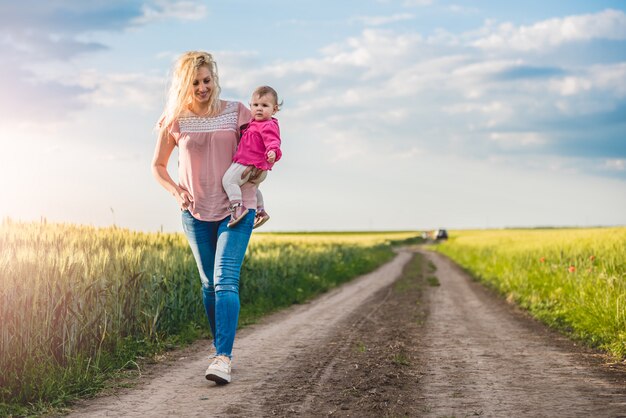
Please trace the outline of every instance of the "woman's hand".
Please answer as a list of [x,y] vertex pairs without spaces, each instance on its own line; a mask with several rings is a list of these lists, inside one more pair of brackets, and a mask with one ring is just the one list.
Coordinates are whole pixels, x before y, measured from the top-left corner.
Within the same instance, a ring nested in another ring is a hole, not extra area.
[[190,206],[193,201],[193,198],[189,192],[185,190],[181,189],[180,189],[175,196],[181,210],[181,211],[188,210]]
[[274,163],[276,158],[276,152],[274,151],[269,151],[267,154],[267,155],[266,159],[268,163]]
[[263,171],[264,170],[259,169],[254,166],[248,166],[244,171],[241,176],[242,180],[246,178],[249,174],[248,180],[246,181],[251,181],[255,180],[260,176]]

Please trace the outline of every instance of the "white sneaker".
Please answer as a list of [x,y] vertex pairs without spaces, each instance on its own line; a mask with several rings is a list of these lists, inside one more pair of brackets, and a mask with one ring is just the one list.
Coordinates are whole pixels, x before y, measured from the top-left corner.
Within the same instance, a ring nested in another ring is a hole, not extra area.
[[206,379],[216,382],[218,384],[225,384],[230,383],[231,379],[231,361],[227,356],[221,355],[215,357],[213,361],[209,366],[206,371],[205,375]]

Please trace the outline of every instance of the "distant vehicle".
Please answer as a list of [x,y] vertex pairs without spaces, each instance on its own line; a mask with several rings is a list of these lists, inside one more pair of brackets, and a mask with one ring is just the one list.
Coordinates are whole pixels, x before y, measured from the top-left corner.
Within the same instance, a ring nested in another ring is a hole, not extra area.
[[422,233],[422,237],[425,241],[430,242],[443,240],[447,240],[448,239],[448,235],[447,230],[443,229],[437,229],[435,230],[431,230],[423,231]]
[[435,234],[435,239],[438,240],[447,240],[448,238],[448,234],[446,230],[444,229],[438,229]]

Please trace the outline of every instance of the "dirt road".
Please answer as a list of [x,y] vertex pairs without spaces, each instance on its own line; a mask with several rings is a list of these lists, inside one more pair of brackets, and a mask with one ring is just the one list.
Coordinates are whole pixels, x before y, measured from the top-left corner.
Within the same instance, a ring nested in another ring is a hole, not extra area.
[[204,379],[208,342],[202,341],[185,350],[169,365],[157,367],[134,388],[81,403],[70,416],[74,417],[245,416],[434,416],[563,416],[626,417],[626,372],[606,366],[599,356],[581,349],[519,313],[474,282],[442,256],[423,252],[421,265],[396,282],[412,254],[405,249],[390,263],[307,304],[293,307],[241,331],[235,345],[233,383],[219,387]]
[[437,276],[441,283],[440,288],[430,294],[428,319],[421,342],[424,374],[420,382],[420,398],[425,416],[451,416],[600,417],[626,416],[626,373],[602,367],[602,359],[590,352],[578,348],[571,342],[526,317],[489,293],[480,285],[471,281],[460,269],[441,255],[430,253],[426,255],[437,267]]

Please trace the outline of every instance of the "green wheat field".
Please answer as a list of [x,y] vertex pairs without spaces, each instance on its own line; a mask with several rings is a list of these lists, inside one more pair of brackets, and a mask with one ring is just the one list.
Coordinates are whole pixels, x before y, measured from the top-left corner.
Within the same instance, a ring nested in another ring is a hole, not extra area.
[[[102,388],[110,377],[122,370],[136,368],[137,357],[147,357],[209,334],[201,298],[200,281],[195,262],[183,233],[144,233],[115,228],[98,228],[68,224],[22,223],[5,220],[0,227],[0,416],[29,414],[64,405],[78,397],[89,396]],[[352,278],[372,270],[393,257],[392,243],[418,241],[416,232],[375,233],[254,234],[243,264],[240,293],[242,309],[239,323],[245,325],[267,313],[295,303],[301,303]]]

